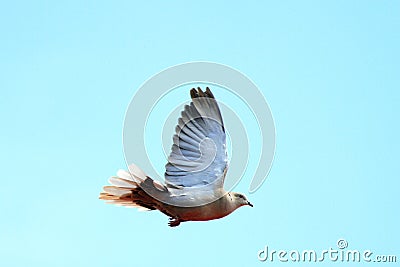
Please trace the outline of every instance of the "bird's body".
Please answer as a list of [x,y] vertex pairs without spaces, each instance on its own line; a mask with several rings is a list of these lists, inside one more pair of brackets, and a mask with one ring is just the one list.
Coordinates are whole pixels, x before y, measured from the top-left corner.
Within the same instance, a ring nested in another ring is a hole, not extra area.
[[[173,215],[172,217],[173,219],[170,223],[171,226],[185,221],[205,221],[223,218],[231,213],[239,207],[233,201],[229,193],[214,201],[203,206],[193,207],[186,207],[168,206],[168,212]],[[247,204],[242,205],[248,205]]]
[[209,89],[204,92],[198,87],[198,91],[191,89],[192,102],[190,106],[186,105],[177,126],[171,153],[166,166],[165,185],[148,177],[140,168],[133,164],[129,165],[129,171],[120,170],[115,177],[110,177],[109,182],[113,185],[105,187],[99,198],[113,204],[131,207],[137,207],[147,210],[158,210],[170,217],[169,226],[178,226],[181,222],[190,221],[206,221],[225,217],[241,206],[246,205],[253,206],[241,193],[227,192],[222,188],[227,169],[227,156],[225,148],[225,132],[220,111],[218,105]]

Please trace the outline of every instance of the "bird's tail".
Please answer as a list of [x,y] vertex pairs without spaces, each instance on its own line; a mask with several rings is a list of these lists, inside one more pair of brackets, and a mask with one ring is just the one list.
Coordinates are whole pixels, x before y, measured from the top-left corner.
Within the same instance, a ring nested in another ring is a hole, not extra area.
[[129,207],[136,207],[140,210],[152,210],[157,209],[157,201],[150,195],[142,189],[142,185],[147,184],[145,185],[151,184],[156,189],[160,191],[166,190],[164,186],[158,182],[154,181],[143,172],[140,168],[133,164],[129,166],[129,172],[124,170],[119,170],[116,176],[110,177],[109,182],[111,185],[103,187],[104,192],[101,192],[99,198],[106,201],[106,203]]

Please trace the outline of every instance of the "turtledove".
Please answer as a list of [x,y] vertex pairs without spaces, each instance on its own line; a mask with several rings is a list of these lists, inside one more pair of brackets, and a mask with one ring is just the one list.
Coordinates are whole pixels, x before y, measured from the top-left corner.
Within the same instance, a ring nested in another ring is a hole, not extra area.
[[224,181],[228,167],[228,158],[226,150],[226,134],[219,106],[208,86],[204,92],[198,86],[197,90],[193,88],[190,92],[192,100],[190,105],[185,105],[176,127],[171,151],[165,169],[165,184],[149,177],[135,164],[128,165],[128,170],[118,170],[117,175],[109,179],[110,186],[104,186],[99,198],[109,203],[129,207],[136,207],[142,210],[158,210],[169,217],[169,226],[173,227],[178,226],[181,222],[192,221],[205,221],[217,219],[227,216],[241,206],[253,206],[242,193],[226,192],[223,187]]

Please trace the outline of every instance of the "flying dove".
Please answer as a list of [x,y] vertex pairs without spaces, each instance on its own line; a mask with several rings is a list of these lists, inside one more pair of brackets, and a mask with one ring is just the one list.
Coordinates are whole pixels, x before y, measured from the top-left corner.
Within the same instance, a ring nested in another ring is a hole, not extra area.
[[99,198],[113,204],[130,207],[137,207],[142,210],[159,210],[169,217],[169,226],[174,227],[185,221],[205,221],[217,219],[227,216],[238,208],[245,205],[253,206],[242,193],[226,192],[223,187],[224,181],[228,167],[228,159],[226,151],[226,135],[220,110],[218,104],[208,86],[204,93],[201,88],[191,89],[190,93],[192,100],[190,104],[185,106],[178,121],[171,151],[165,169],[165,183],[154,180],[146,175],[141,169],[134,164],[128,165],[128,171],[118,170],[117,175],[109,179],[110,186],[104,186]]

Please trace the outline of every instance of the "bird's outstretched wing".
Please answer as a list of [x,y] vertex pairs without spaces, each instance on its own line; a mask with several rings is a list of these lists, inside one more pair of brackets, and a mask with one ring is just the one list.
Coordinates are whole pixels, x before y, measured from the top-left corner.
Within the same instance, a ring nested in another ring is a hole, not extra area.
[[192,102],[184,107],[176,127],[176,132],[173,138],[173,143],[171,153],[166,164],[165,181],[168,188],[196,188],[206,186],[215,191],[222,188],[227,166],[226,137],[222,117],[219,109],[218,104],[208,86],[204,93],[200,88],[190,90]]

